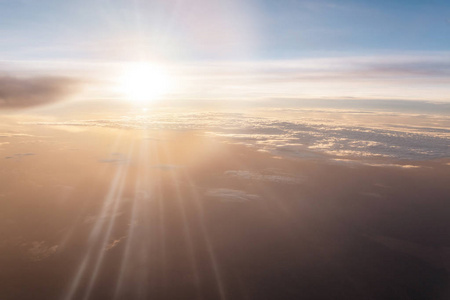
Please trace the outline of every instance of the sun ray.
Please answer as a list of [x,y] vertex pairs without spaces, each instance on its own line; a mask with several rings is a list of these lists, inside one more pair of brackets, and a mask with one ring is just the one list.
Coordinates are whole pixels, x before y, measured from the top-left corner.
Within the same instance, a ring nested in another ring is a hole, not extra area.
[[[186,197],[181,194],[179,183],[179,179],[173,170],[169,170],[170,174],[170,179],[172,184],[174,188],[176,201],[181,213],[182,220],[183,224],[183,231],[185,242],[187,246],[191,267],[194,277],[194,282],[197,294],[200,292],[200,276],[198,268],[198,262],[196,258],[195,248],[193,239],[192,226],[186,211],[185,201]],[[172,159],[169,150],[165,147],[163,152],[169,163],[172,164]]]
[[[115,217],[111,217],[108,222],[108,215],[115,216],[118,210],[127,176],[129,165],[125,163],[118,165],[113,179],[110,184],[109,190],[105,196],[100,213],[91,231],[87,240],[88,247],[84,257],[77,270],[64,299],[70,300],[76,298],[84,289],[84,294],[83,299],[89,299],[102,264],[105,253],[105,248],[111,236],[115,221]],[[90,262],[94,262],[93,270],[90,270],[88,278],[87,286],[82,286],[83,278],[88,272]],[[116,149],[121,143],[121,133],[117,138],[113,149]],[[130,144],[128,152],[128,157],[132,157],[133,144]]]
[[226,290],[220,267],[219,261],[218,260],[205,223],[205,214],[203,206],[201,202],[200,197],[197,192],[194,184],[189,175],[183,170],[183,177],[187,182],[191,193],[194,199],[194,203],[198,214],[200,224],[200,228],[207,248],[207,252],[213,269],[214,274],[218,292],[221,300],[226,300],[227,298]]

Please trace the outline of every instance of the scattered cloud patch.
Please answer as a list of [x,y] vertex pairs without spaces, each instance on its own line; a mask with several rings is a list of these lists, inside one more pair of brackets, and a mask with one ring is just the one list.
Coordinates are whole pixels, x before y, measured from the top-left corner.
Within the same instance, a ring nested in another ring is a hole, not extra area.
[[239,203],[251,201],[260,199],[260,196],[253,194],[249,194],[244,191],[231,189],[221,188],[217,188],[219,189],[212,189],[208,190],[205,194],[206,196],[211,197],[217,198],[224,202],[234,202]]
[[159,165],[155,165],[151,166],[152,168],[164,170],[176,170],[184,167],[181,165],[165,164],[157,164]]
[[24,157],[37,155],[34,153],[18,153],[16,154],[15,154],[11,156],[6,156],[5,159],[20,159]]
[[0,133],[0,138],[13,137],[33,137],[33,135],[21,133],[8,133],[2,132],[4,133]]
[[406,164],[392,164],[376,163],[372,163],[366,162],[365,165],[376,167],[386,167],[401,168],[408,169],[421,168],[421,166]]
[[127,156],[121,153],[112,153],[110,158],[99,159],[98,161],[101,163],[108,163],[117,164],[124,163],[128,162]]
[[240,179],[249,180],[272,182],[286,184],[297,184],[301,183],[306,179],[302,176],[295,176],[284,174],[277,174],[277,172],[272,171],[268,171],[264,174],[243,170],[229,170],[224,173],[227,177],[232,177]]
[[120,242],[126,238],[126,236],[122,236],[122,237],[113,240],[105,246],[105,251],[108,251],[112,249],[117,246]]
[[58,249],[59,245],[49,245],[44,241],[34,241],[30,243],[25,245],[27,248],[26,252],[27,256],[27,257],[30,261],[37,262],[44,260],[50,257],[56,253]]

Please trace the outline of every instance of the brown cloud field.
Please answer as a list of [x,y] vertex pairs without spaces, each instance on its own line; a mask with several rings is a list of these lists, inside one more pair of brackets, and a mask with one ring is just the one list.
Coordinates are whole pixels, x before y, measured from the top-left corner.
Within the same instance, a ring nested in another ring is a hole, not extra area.
[[2,135],[0,170],[0,299],[325,299],[445,299],[449,296],[450,244],[449,220],[449,162],[446,158],[409,161],[382,158],[343,160],[331,158],[327,154],[305,157],[281,156],[247,145],[231,142],[228,137],[206,135],[201,131],[123,129],[98,127],[71,127],[67,125],[21,125],[20,130],[11,128]]

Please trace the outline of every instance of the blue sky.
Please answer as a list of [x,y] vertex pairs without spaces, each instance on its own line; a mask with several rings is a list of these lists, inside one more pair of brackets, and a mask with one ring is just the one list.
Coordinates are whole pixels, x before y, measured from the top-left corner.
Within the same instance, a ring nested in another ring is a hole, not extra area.
[[450,48],[450,2],[446,1],[345,1],[267,1],[264,11],[266,21],[264,25],[268,32],[265,41],[267,46],[266,53],[275,56],[293,56],[314,51],[329,52],[343,52],[360,53],[382,51],[444,51]]
[[360,55],[391,52],[432,51],[448,51],[450,47],[450,1],[285,1],[228,1],[225,6],[224,1],[213,0],[209,1],[108,1],[92,0],[65,1],[35,0],[9,1],[1,0],[0,5],[0,53],[4,59],[131,59],[134,54],[187,60],[194,59],[289,59],[310,56],[326,56],[340,54]]

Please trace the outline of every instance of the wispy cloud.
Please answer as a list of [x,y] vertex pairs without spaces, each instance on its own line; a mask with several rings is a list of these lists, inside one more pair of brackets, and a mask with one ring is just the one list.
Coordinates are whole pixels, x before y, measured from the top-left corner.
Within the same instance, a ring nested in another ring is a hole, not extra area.
[[108,251],[116,247],[119,243],[126,238],[126,236],[122,236],[122,237],[112,240],[109,244],[106,245],[105,250],[106,251]]
[[183,89],[172,94],[177,98],[230,99],[293,98],[337,98],[344,99],[349,97],[377,99],[415,99],[448,101],[449,88],[447,83],[450,77],[449,53],[429,53],[415,54],[397,55],[355,56],[344,56],[313,58],[306,58],[291,60],[272,60],[229,62],[200,63],[176,66]]
[[36,262],[44,260],[54,255],[57,251],[59,247],[58,245],[49,245],[44,241],[32,241],[34,242],[24,244],[23,247],[27,248],[26,255],[28,259],[28,260]]

